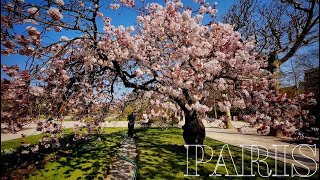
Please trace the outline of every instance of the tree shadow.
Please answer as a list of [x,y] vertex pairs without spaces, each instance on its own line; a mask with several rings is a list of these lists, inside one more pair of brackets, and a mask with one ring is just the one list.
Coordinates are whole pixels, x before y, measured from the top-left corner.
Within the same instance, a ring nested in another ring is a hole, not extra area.
[[[26,179],[33,178],[46,178],[71,179],[103,179],[106,177],[109,170],[109,166],[112,160],[112,157],[116,156],[116,152],[120,146],[123,131],[107,134],[92,134],[88,136],[92,137],[88,140],[79,141],[73,144],[72,143],[72,138],[68,137],[61,140],[62,148],[54,151],[38,153],[39,157],[33,156],[31,155],[22,161],[20,156],[15,155],[11,155],[15,158],[9,161],[10,157],[6,157],[5,162],[2,161],[2,170],[6,167],[11,167],[11,169],[19,168],[19,171],[11,171],[11,177],[15,176],[19,179],[26,178]],[[23,167],[29,170],[21,173],[23,174],[18,175],[22,168]],[[69,142],[71,145],[67,147],[65,145]],[[10,166],[7,165],[10,161]],[[47,157],[54,156],[51,158]]]
[[112,160],[112,157],[116,156],[116,152],[120,145],[121,137],[121,133],[111,133],[113,134],[108,134],[92,135],[90,140],[82,143],[78,145],[73,149],[72,148],[72,153],[68,154],[61,152],[60,156],[58,161],[56,161],[57,166],[55,167],[59,168],[68,169],[63,172],[65,178],[70,178],[70,177],[74,171],[79,170],[82,172],[81,176],[85,179],[104,179],[107,175],[108,169],[109,171],[109,166]]

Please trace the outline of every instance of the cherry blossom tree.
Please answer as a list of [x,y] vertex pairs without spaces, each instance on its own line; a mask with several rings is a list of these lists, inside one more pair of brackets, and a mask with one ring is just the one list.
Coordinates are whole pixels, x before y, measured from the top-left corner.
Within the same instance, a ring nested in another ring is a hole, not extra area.
[[38,111],[41,103],[42,102],[41,97],[44,91],[41,87],[33,87],[29,86],[31,78],[27,71],[20,71],[19,66],[9,66],[3,65],[2,68],[5,73],[11,78],[10,80],[6,79],[1,80],[1,97],[2,101],[1,114],[1,122],[7,125],[4,129],[4,132],[10,132],[15,133],[18,131],[20,131],[23,125],[28,123],[39,114],[36,112]]
[[[40,1],[36,3],[29,3],[22,0],[15,0],[11,2],[2,2],[2,27],[1,31],[2,47],[2,54],[17,54],[30,57],[28,71],[34,81],[40,81],[41,86],[32,88],[41,89],[45,103],[48,112],[60,118],[63,110],[72,110],[74,114],[74,119],[79,120],[89,116],[94,118],[94,125],[98,125],[107,115],[109,110],[129,99],[122,89],[126,88],[132,91],[131,96],[143,97],[150,100],[151,110],[142,117],[146,120],[167,115],[158,109],[167,109],[178,114],[184,114],[185,120],[183,136],[186,144],[202,144],[205,136],[205,129],[202,120],[211,108],[203,104],[210,94],[203,87],[209,83],[213,84],[214,91],[221,94],[230,93],[218,103],[219,109],[227,113],[232,106],[242,108],[249,106],[243,94],[254,91],[251,87],[243,85],[249,80],[256,82],[273,77],[263,67],[267,65],[263,59],[259,57],[255,51],[255,40],[251,37],[244,41],[239,33],[234,31],[232,25],[217,23],[214,19],[217,12],[216,4],[212,5],[203,1],[198,1],[198,9],[193,9],[184,6],[180,0],[168,1],[164,4],[153,3],[147,4],[134,2],[133,0],[120,0],[116,3],[109,3],[97,0],[79,1],[71,0],[67,3],[62,0],[50,1]],[[103,15],[106,8],[114,10],[121,9],[130,9],[137,13],[137,21],[135,26],[113,26],[111,18]],[[52,32],[53,28],[61,38],[57,40],[47,39]],[[18,27],[25,27],[26,31],[18,33]],[[67,37],[65,32],[73,32],[72,37]],[[203,18],[210,18],[208,22]]]
[[[315,122],[315,117],[309,114],[308,110],[303,108],[306,106],[311,105],[317,104],[315,100],[312,93],[308,94],[300,94],[292,98],[287,97],[286,93],[282,93],[278,94],[274,89],[275,82],[274,84],[269,81],[275,81],[275,79],[268,79],[262,78],[257,81],[248,81],[241,85],[243,87],[250,87],[251,91],[244,90],[244,97],[246,106],[242,107],[252,112],[246,115],[242,115],[242,118],[248,122],[250,127],[257,127],[257,132],[261,133],[265,133],[267,130],[267,126],[280,131],[278,131],[282,133],[277,135],[282,137],[282,135],[294,137],[296,130],[309,125]],[[245,127],[241,127],[237,130],[241,131],[245,131]]]

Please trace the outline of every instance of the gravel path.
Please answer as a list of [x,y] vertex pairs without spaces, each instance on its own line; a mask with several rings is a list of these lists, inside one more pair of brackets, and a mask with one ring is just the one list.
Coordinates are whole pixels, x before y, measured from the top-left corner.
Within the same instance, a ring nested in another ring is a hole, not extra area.
[[[135,168],[133,164],[120,158],[118,155],[113,162],[112,165],[111,169],[107,178],[105,179],[110,180],[131,180],[134,174],[134,168]],[[126,157],[131,160],[135,160],[137,155],[136,149],[136,145],[134,140],[132,139],[134,138],[128,138],[123,142],[122,147],[119,149],[118,154],[119,152],[122,156]]]
[[[299,147],[295,148],[298,144],[293,143],[289,138],[279,138],[258,134],[255,129],[251,129],[247,132],[242,134],[235,129],[220,129],[216,124],[205,121],[204,124],[206,127],[206,136],[220,141],[230,145],[232,145],[240,147],[240,145],[249,145],[246,149],[250,150],[250,145],[261,145],[267,148],[269,150],[265,150],[263,147],[259,147],[259,153],[274,159],[275,155],[275,147],[271,145],[286,145],[285,154],[284,152],[284,148],[279,146],[277,151],[277,156],[278,160],[284,162],[284,161],[288,164],[294,164],[301,167],[305,167],[296,162],[293,158],[292,153],[296,160],[307,166],[312,170],[318,169],[319,165],[319,148],[313,149],[315,152],[305,146],[300,149],[301,153],[299,153]],[[232,121],[232,123],[235,127],[239,127],[243,125],[243,122],[236,121]],[[305,155],[310,157],[316,161],[317,165],[309,158],[306,157],[301,154],[302,153]],[[288,174],[292,169],[287,169]],[[255,150],[255,148],[252,149]]]

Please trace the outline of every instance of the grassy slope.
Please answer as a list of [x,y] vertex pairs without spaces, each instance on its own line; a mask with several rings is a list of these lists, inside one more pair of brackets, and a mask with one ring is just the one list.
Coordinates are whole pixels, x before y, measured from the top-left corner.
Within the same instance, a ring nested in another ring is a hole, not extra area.
[[[183,147],[184,143],[182,135],[182,130],[177,128],[172,128],[167,130],[155,129],[142,129],[138,131],[137,149],[139,154],[138,157],[138,179],[208,179],[209,175],[213,173],[222,147],[224,143],[208,138],[205,139],[205,145],[210,146],[213,150],[213,159],[208,163],[202,164],[198,164],[198,174],[201,176],[195,177],[185,177],[186,171],[186,149]],[[240,147],[229,146],[239,174],[241,173],[241,155],[242,151]],[[230,175],[236,174],[232,164],[231,159],[227,150],[225,150],[223,156]],[[250,152],[246,151],[244,153],[244,171],[246,175],[251,174],[250,157]],[[189,160],[189,174],[195,174],[195,158]],[[211,152],[209,148],[205,148],[206,154],[203,161],[206,161],[210,159]],[[274,160],[269,157],[266,161],[271,169],[274,170]],[[283,173],[283,163],[278,162],[278,174]],[[226,174],[226,171],[224,167],[219,167],[217,172],[220,174]],[[257,166],[254,164],[254,172],[257,176],[250,178],[253,179],[261,178],[257,173]],[[266,168],[262,165],[260,169],[261,174],[266,175]],[[290,173],[290,168],[287,166],[287,173]],[[244,179],[250,179],[249,177],[242,177]],[[219,178],[227,178],[223,176]],[[234,176],[232,179],[236,179]],[[241,177],[237,177],[237,178],[241,179]]]

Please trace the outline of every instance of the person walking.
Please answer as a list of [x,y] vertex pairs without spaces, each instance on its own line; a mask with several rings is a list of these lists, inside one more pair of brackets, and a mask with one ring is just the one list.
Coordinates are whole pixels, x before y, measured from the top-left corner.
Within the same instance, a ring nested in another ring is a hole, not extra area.
[[135,120],[135,116],[134,113],[130,113],[128,116],[128,136],[129,138],[133,138],[133,133]]

